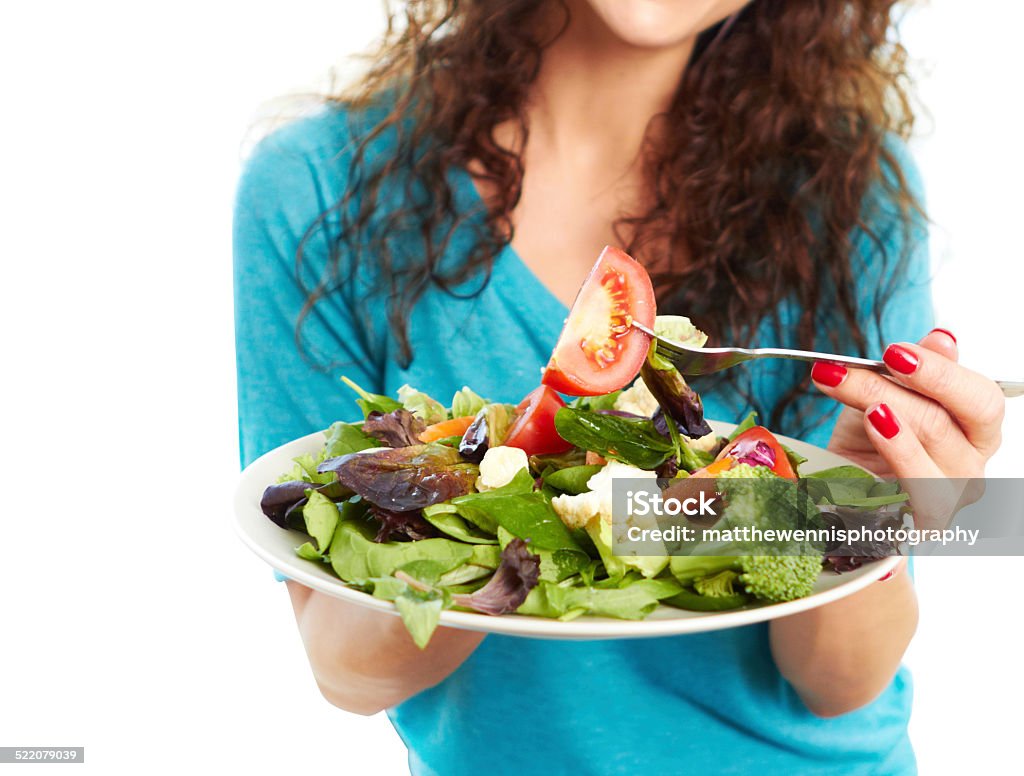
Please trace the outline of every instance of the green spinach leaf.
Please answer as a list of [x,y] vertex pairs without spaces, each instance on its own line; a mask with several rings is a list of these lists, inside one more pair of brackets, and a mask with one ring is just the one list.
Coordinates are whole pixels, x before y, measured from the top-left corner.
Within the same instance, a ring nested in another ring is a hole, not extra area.
[[629,418],[564,407],[556,412],[555,423],[556,429],[560,436],[580,448],[648,470],[655,469],[667,460],[675,451],[671,441],[659,434],[650,420]]
[[589,479],[603,468],[601,465],[581,465],[552,471],[543,476],[544,483],[558,490],[571,495],[578,495],[588,491],[587,483]]
[[457,514],[457,508],[452,504],[440,504],[424,508],[422,512],[424,518],[442,532],[458,540],[472,544],[498,544],[497,539],[492,535],[487,534]]

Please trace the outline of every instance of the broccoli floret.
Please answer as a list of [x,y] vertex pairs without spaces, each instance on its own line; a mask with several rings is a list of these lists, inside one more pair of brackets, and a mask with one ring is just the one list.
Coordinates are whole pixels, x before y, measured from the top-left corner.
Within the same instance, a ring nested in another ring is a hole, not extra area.
[[670,566],[672,575],[684,586],[693,586],[698,579],[711,577],[723,571],[729,570],[735,572],[741,570],[739,564],[739,558],[725,555],[715,556],[689,555],[678,555],[671,557]]
[[696,592],[702,595],[712,597],[722,597],[735,595],[735,591],[733,585],[734,581],[739,578],[739,574],[735,571],[731,569],[726,569],[712,576],[699,578],[695,580],[693,585]]
[[[693,586],[698,593],[709,596],[727,594],[719,591],[733,588],[734,583],[749,593],[760,599],[773,602],[782,602],[810,595],[822,567],[821,557],[814,555],[766,555],[762,556],[726,556],[718,557],[696,556],[676,556],[671,559],[671,572],[683,586]],[[720,578],[726,571],[732,575],[731,579]]]
[[750,478],[773,479],[771,478],[782,479],[766,466],[758,465],[756,466],[745,463],[739,463],[726,470],[720,472],[716,474],[716,479],[741,479]]
[[795,486],[792,482],[779,477],[767,467],[741,463],[716,475],[717,486],[724,497],[726,505],[722,521],[717,526],[721,528],[750,525],[764,528],[788,521],[793,514],[792,506],[795,500]]
[[754,597],[775,602],[782,602],[804,597],[810,594],[822,568],[822,558],[814,555],[774,555],[770,556],[745,556],[740,560],[743,571],[739,580]]
[[[814,528],[823,527],[821,513],[798,482],[779,477],[766,467],[740,464],[716,476],[718,490],[723,494],[725,505],[723,515],[714,527],[719,530],[755,528],[761,531]],[[763,545],[756,539],[749,541],[733,542],[733,547],[717,547],[714,554],[755,555],[776,554],[781,550],[788,555],[812,555],[825,549],[818,540],[794,541],[782,548],[775,541]]]

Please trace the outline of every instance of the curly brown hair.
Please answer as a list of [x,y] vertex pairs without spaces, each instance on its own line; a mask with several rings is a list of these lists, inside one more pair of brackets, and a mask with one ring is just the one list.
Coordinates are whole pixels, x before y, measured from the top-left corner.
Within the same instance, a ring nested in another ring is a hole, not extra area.
[[[658,294],[659,310],[686,313],[719,342],[748,343],[765,319],[773,322],[780,341],[806,350],[827,345],[864,354],[869,344],[858,313],[852,234],[861,229],[887,263],[884,277],[895,278],[903,256],[884,256],[887,241],[864,204],[875,184],[897,208],[896,222],[908,227],[918,209],[890,140],[908,137],[913,125],[905,51],[893,33],[895,0],[755,0],[729,20],[701,33],[670,108],[650,124],[642,163],[653,202],[646,213],[624,216],[615,226],[626,250],[649,267]],[[389,6],[387,32],[357,88],[336,99],[364,120],[356,133],[347,193],[328,213],[340,221],[330,272],[309,293],[299,326],[322,298],[339,290],[362,257],[370,257],[387,282],[388,318],[404,362],[413,358],[407,330],[409,310],[432,283],[453,294],[472,278],[487,283],[492,262],[514,233],[510,216],[521,194],[522,156],[496,143],[492,130],[501,123],[513,121],[524,139],[529,133],[524,104],[551,36],[540,38],[537,14],[555,0],[407,0],[399,14]],[[480,216],[457,211],[450,172],[471,168],[495,193]],[[455,229],[467,223],[475,230],[471,248],[455,265],[443,259]],[[807,388],[807,380],[799,375],[770,413],[770,422],[780,428],[784,413]],[[389,236],[411,230],[420,237],[415,257],[399,256]],[[795,302],[800,320],[784,328],[779,318],[780,302]],[[384,159],[373,156],[373,142],[387,134],[395,147]],[[385,188],[399,184],[403,206],[384,208]],[[323,226],[326,213],[306,238]]]

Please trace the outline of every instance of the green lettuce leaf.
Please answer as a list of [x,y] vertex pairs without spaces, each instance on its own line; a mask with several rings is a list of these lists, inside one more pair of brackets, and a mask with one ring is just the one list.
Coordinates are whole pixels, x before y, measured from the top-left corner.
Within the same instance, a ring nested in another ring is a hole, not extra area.
[[360,424],[352,424],[338,421],[332,424],[326,431],[326,442],[323,454],[322,460],[349,454],[373,447],[381,446],[380,442],[362,431]]
[[652,329],[659,337],[694,347],[702,347],[706,344],[708,336],[693,324],[688,317],[673,315],[657,315]]
[[330,562],[336,574],[344,581],[362,585],[372,578],[393,575],[395,571],[412,562],[422,560],[435,562],[447,572],[469,561],[473,555],[473,549],[471,545],[449,539],[434,538],[411,542],[396,542],[378,543],[373,541],[375,531],[369,523],[359,520],[341,520],[330,545]]
[[[558,582],[583,572],[591,566],[591,559],[585,552],[572,550],[546,550],[531,546],[530,551],[539,558],[540,579]],[[503,528],[498,527],[498,538],[500,546],[503,550],[516,537]]]
[[441,422],[448,419],[448,412],[442,404],[423,392],[417,390],[406,384],[398,389],[398,397],[402,407],[415,415],[428,425]]
[[786,455],[788,460],[794,471],[799,475],[799,467],[808,460],[806,457],[798,453],[789,447],[781,443],[779,443]]
[[476,415],[489,403],[466,386],[465,386],[454,394],[451,404],[451,414],[453,418]]
[[387,396],[369,393],[348,378],[343,376],[341,379],[345,384],[360,396],[355,402],[361,409],[365,419],[372,411],[377,411],[385,414],[394,410],[402,408],[402,404],[398,401]]
[[738,436],[756,425],[757,412],[751,411],[745,417],[734,429],[727,437],[727,441],[730,442],[734,441]]
[[614,588],[600,588],[551,583],[542,580],[517,610],[519,614],[564,618],[587,614],[633,620],[643,619],[656,608],[660,600],[674,596],[682,590],[682,586],[672,578],[631,581],[623,587]]
[[806,485],[809,497],[816,503],[826,502],[834,505],[870,509],[905,502],[910,496],[900,491],[899,483],[880,481],[864,469],[853,465],[841,465],[809,474],[804,476],[803,481]]
[[417,647],[424,649],[427,645],[440,620],[440,616],[445,606],[445,602],[441,593],[432,590],[423,592],[408,588],[394,599],[394,603],[406,628]]
[[313,546],[322,554],[330,545],[340,518],[338,507],[333,502],[317,491],[307,489],[306,493],[308,500],[302,511],[307,533],[313,540]]

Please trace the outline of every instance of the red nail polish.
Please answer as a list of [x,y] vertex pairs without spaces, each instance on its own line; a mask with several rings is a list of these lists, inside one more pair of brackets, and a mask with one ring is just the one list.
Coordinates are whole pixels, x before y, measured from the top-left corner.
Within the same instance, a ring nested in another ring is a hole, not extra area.
[[957,339],[954,334],[950,331],[944,328],[938,327],[932,328],[932,332],[939,332],[949,337],[953,341],[954,345],[958,344]]
[[900,426],[892,410],[884,403],[879,403],[866,414],[873,427],[886,439],[892,439],[900,430]]
[[906,375],[912,374],[918,366],[919,360],[915,354],[903,346],[896,344],[890,344],[883,355],[883,361],[895,372]]
[[811,379],[828,387],[837,387],[843,380],[847,374],[846,368],[840,365],[827,362],[815,362],[811,371]]

